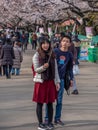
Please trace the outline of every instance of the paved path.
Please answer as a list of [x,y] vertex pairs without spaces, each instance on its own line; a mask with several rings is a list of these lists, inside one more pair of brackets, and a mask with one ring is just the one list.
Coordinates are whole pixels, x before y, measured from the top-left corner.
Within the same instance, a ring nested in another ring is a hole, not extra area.
[[[24,56],[24,60],[22,64],[21,73],[21,75],[16,77],[17,76],[12,76],[12,78],[7,80],[5,77],[0,77],[0,130],[36,130],[37,128],[37,121],[35,109],[36,109],[36,104],[31,102],[33,90],[33,85],[31,67],[31,62],[33,53],[29,45],[29,49]],[[59,126],[55,126],[55,129],[60,130],[97,130],[98,128],[98,64],[91,63],[87,62],[81,62],[80,65],[80,75],[76,76],[77,85],[79,90],[79,95],[73,95],[67,96],[65,91],[64,95],[63,104],[62,119],[65,123],[64,127]],[[54,106],[55,108],[55,103]]]

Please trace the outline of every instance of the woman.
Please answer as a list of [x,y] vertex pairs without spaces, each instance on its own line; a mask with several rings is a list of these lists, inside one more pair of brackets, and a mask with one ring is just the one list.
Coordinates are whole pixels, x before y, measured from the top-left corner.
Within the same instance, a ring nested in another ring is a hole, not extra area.
[[21,63],[23,60],[22,49],[19,47],[20,43],[16,41],[14,44],[13,50],[14,49],[15,58],[13,62],[12,71],[12,75],[19,75],[20,73]]
[[39,43],[39,47],[37,51],[33,57],[33,62],[35,73],[34,79],[35,83],[34,90],[33,98],[32,100],[38,103],[37,104],[36,110],[37,116],[39,123],[38,129],[42,129],[43,130],[47,129],[45,125],[43,124],[42,113],[42,109],[43,103],[45,103],[47,104],[48,112],[48,116],[49,118],[47,127],[50,129],[54,128],[53,127],[52,121],[53,115],[53,103],[57,97],[57,91],[58,91],[60,86],[59,85],[60,81],[57,68],[57,65],[54,53],[52,51],[50,42],[47,38],[43,37],[41,37]]

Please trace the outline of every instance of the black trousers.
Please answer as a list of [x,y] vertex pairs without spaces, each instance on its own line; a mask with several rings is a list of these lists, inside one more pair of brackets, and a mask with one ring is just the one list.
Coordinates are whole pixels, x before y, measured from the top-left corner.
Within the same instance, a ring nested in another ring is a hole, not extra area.
[[36,49],[37,45],[37,41],[35,40],[33,40],[32,43],[32,49]]
[[[39,123],[39,124],[43,122],[42,111],[43,104],[41,103],[37,103],[36,112]],[[53,103],[49,103],[47,104],[48,112],[48,123],[51,123],[53,118]]]

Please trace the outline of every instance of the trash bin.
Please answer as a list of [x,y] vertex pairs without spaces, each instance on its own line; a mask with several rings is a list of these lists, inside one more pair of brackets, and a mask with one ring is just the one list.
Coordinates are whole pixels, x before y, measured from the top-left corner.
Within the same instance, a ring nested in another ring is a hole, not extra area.
[[91,62],[97,62],[98,60],[98,47],[94,47],[96,48],[88,48],[88,60]]
[[97,63],[98,61],[98,47],[95,47],[94,50],[94,56]]

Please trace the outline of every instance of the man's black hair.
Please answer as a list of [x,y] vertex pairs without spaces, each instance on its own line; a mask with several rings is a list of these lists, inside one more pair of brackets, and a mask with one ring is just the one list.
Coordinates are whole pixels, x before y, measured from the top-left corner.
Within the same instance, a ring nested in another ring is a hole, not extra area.
[[71,37],[69,35],[65,35],[61,38],[61,42],[64,37],[70,40],[70,44],[72,42]]

